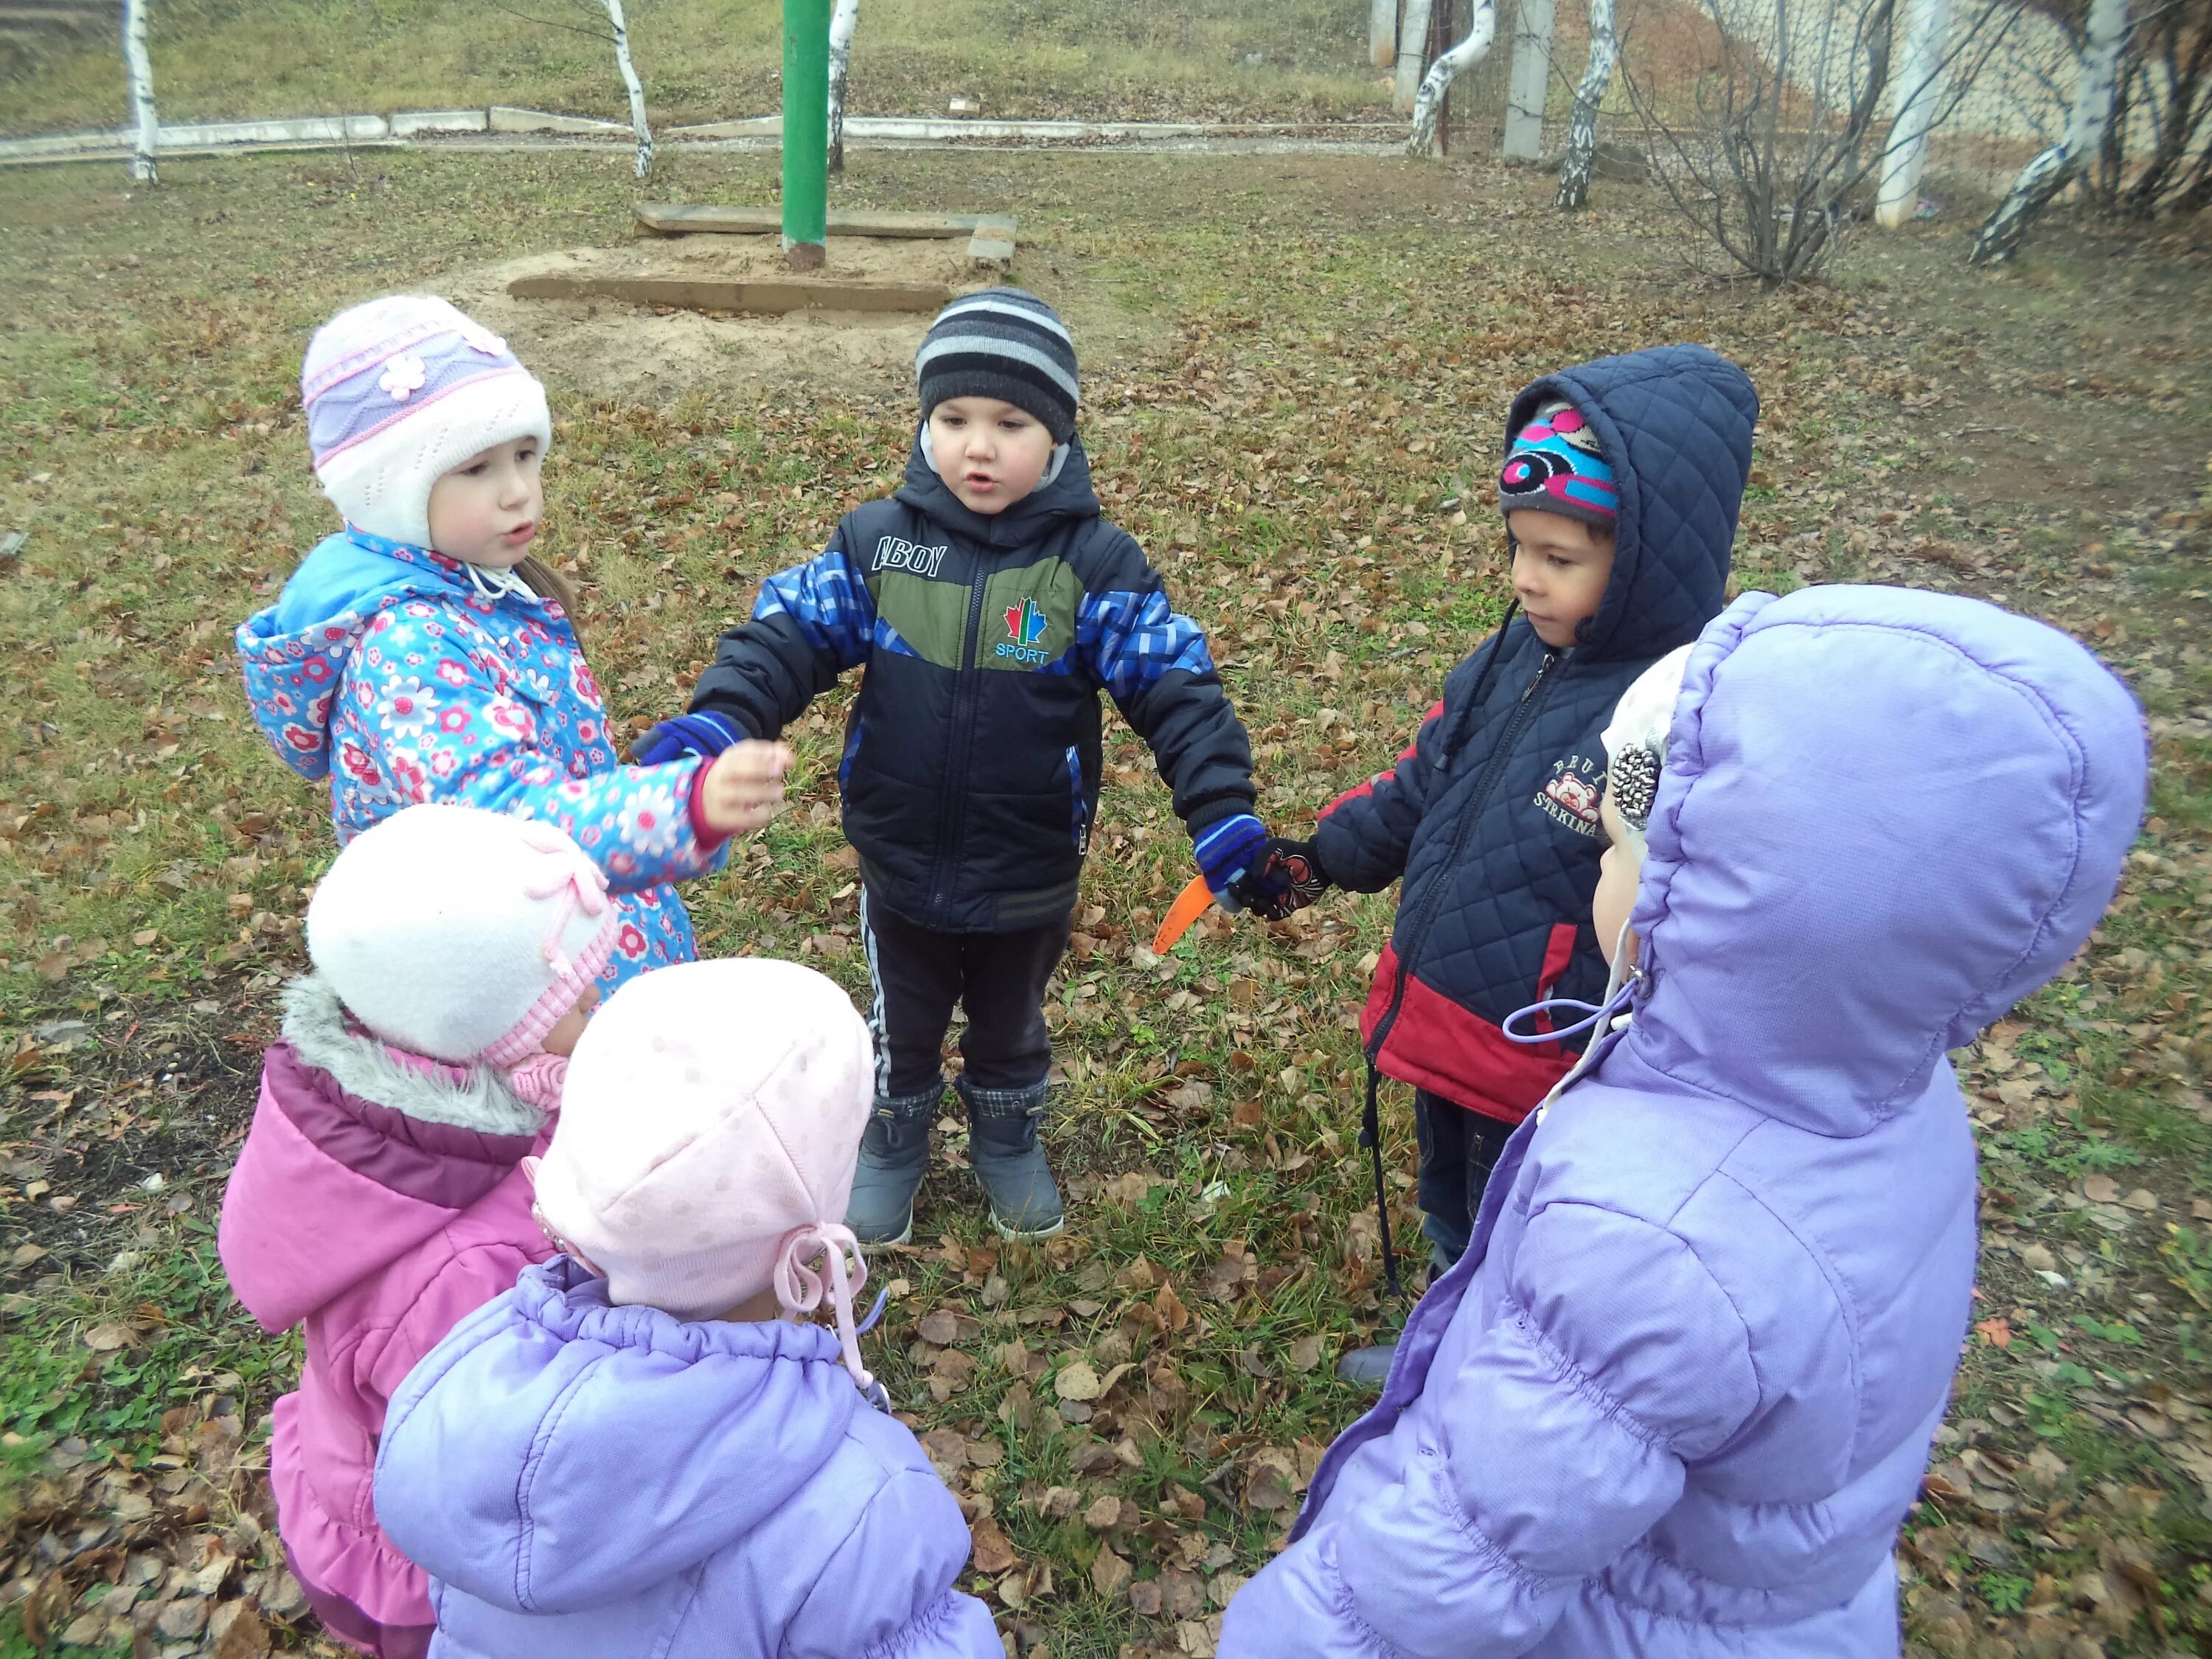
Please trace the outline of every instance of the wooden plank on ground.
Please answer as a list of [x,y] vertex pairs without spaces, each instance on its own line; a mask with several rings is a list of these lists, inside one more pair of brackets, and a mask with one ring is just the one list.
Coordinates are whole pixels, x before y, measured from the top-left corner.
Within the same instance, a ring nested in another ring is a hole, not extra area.
[[[1012,242],[1017,224],[1011,216],[929,214],[830,210],[826,228],[830,235],[910,239],[971,237],[981,234]],[[771,234],[781,231],[781,209],[695,204],[640,204],[635,212],[641,227],[664,234]]]
[[507,287],[511,296],[522,299],[609,298],[641,305],[660,305],[694,310],[779,314],[809,309],[871,312],[934,312],[951,301],[951,289],[941,284],[720,279],[701,277],[665,278],[556,273],[514,278]]

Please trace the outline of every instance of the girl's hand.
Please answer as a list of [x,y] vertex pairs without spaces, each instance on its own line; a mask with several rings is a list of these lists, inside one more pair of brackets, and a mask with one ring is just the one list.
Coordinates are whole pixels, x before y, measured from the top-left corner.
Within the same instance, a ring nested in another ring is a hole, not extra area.
[[714,760],[701,787],[699,811],[709,827],[723,836],[735,836],[760,828],[776,816],[783,803],[782,775],[794,761],[793,751],[782,743],[749,739],[732,744]]

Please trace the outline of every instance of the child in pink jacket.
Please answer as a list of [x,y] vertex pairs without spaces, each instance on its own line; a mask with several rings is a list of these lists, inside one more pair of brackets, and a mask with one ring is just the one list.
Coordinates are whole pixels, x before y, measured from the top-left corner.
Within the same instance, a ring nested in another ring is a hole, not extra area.
[[373,1471],[388,1401],[413,1365],[464,1316],[513,1286],[521,1269],[550,1255],[520,1164],[549,1134],[564,1071],[620,927],[602,872],[557,828],[455,805],[419,805],[363,831],[343,850],[309,905],[306,931],[313,971],[287,988],[283,1036],[266,1054],[258,1106],[223,1200],[218,1246],[235,1293],[270,1333],[304,1326],[306,1356],[300,1387],[276,1402],[270,1462],[281,1534],[293,1571],[330,1633],[380,1659],[420,1659],[434,1631],[425,1575],[391,1546],[373,1507]]

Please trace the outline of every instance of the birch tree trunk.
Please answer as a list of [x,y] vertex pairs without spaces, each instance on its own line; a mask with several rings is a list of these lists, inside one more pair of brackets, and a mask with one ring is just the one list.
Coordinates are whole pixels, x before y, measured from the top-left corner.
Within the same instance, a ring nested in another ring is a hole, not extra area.
[[1413,109],[1423,71],[1433,5],[1431,0],[1404,0],[1399,30],[1393,107],[1401,113],[1408,113]]
[[856,26],[858,0],[836,0],[829,35],[829,171],[841,173],[843,168],[843,128],[846,89],[851,45]]
[[1613,0],[1589,0],[1589,56],[1583,75],[1576,87],[1565,155],[1563,161],[1555,205],[1562,210],[1579,210],[1586,203],[1595,136],[1597,112],[1617,64],[1619,46]]
[[1553,52],[1556,22],[1554,0],[1517,0],[1507,98],[1501,133],[1501,153],[1508,161],[1536,161],[1541,155],[1544,135],[1544,120],[1553,70]]
[[158,141],[158,124],[147,36],[146,0],[124,0],[124,46],[134,125],[133,154],[129,170],[133,180],[150,184],[158,182],[155,153]]
[[1950,30],[1951,0],[1913,0],[1907,23],[1900,73],[1893,82],[1895,114],[1877,185],[1876,221],[1883,228],[1898,228],[1912,219],[1926,155],[1928,135],[1942,99],[1946,46]]
[[654,161],[654,144],[648,122],[644,90],[635,69],[629,48],[623,0],[604,0],[611,31],[617,65],[628,94],[633,126],[637,141],[635,175],[641,179],[649,176]]
[[2033,157],[1982,228],[1968,257],[1972,265],[1998,262],[2012,258],[2027,228],[2103,149],[2118,88],[2120,66],[2129,32],[2129,0],[2093,0],[2066,137]]
[[1484,59],[1494,41],[1496,23],[1495,0],[1475,0],[1468,37],[1439,57],[1420,83],[1413,112],[1413,130],[1407,149],[1410,155],[1425,156],[1434,152],[1437,126],[1451,83],[1457,76]]
[[1389,68],[1395,64],[1398,36],[1398,0],[1370,0],[1369,25],[1369,46],[1370,62],[1374,68]]

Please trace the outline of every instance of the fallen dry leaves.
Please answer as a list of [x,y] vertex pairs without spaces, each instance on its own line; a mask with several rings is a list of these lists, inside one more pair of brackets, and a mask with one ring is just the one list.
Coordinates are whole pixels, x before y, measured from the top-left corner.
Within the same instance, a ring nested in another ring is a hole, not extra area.
[[[1160,331],[1086,374],[1086,429],[1109,514],[1136,533],[1209,635],[1251,726],[1269,822],[1291,829],[1395,749],[1502,600],[1498,534],[1480,495],[1510,392],[1562,359],[1673,337],[1706,337],[1750,363],[1767,404],[1737,565],[1745,585],[1900,579],[1992,593],[2068,627],[2126,665],[2147,702],[2162,802],[2106,932],[2066,982],[1961,1056],[1983,1160],[1984,1269],[1960,1389],[1901,1559],[1915,1654],[2145,1655],[2206,1641],[2212,1453],[2205,1389],[2204,971],[2205,601],[2172,458],[2203,441],[2202,268],[2141,247],[2041,279],[1966,282],[1926,239],[1887,245],[1866,283],[1749,301],[1638,263],[1645,226],[1629,192],[1577,228],[1515,175],[1335,161],[1210,159],[1203,184],[1155,160],[993,156],[1084,304],[1086,264],[1144,258]],[[297,454],[294,338],[361,279],[325,243],[425,222],[455,179],[484,193],[487,236],[526,239],[549,192],[617,216],[627,204],[563,160],[406,158],[368,226],[319,195],[313,228],[276,217],[303,188],[291,162],[244,163],[194,183],[222,226],[74,207],[50,185],[0,182],[66,234],[8,239],[0,313],[99,373],[26,368],[40,419],[6,428],[17,450],[60,450],[0,629],[11,678],[0,787],[1,973],[43,1011],[0,1054],[9,1113],[0,1162],[18,1293],[44,1305],[102,1273],[120,1241],[98,1231],[167,1214],[125,1155],[176,1135],[170,1173],[217,1179],[252,1095],[218,1060],[251,1061],[269,990],[243,975],[297,962],[297,896],[328,846],[321,807],[244,733],[227,627],[270,593],[324,513]],[[972,1528],[971,1573],[1019,1653],[1061,1659],[1203,1659],[1227,1600],[1284,1536],[1326,1442],[1359,1407],[1328,1363],[1382,1325],[1378,1232],[1355,1149],[1358,1007],[1387,926],[1388,900],[1332,900],[1274,930],[1210,915],[1168,960],[1143,947],[1189,867],[1147,757],[1110,721],[1099,844],[1049,1017],[1068,1079],[1052,1141],[1076,1205],[1076,1232],[1034,1252],[999,1245],[973,1215],[957,1123],[924,1205],[942,1237],[874,1264],[900,1286],[872,1351]],[[550,519],[592,587],[586,624],[621,730],[664,711],[763,574],[803,554],[902,461],[911,410],[833,390],[792,403],[737,394],[653,408],[564,398]],[[7,1527],[4,1589],[37,1638],[250,1656],[303,1642],[253,1480],[266,1395],[137,1444],[60,1445]],[[854,873],[832,799],[842,697],[828,698],[792,733],[803,757],[793,809],[696,908],[707,948],[798,955],[859,987]],[[187,982],[240,1028],[155,1054],[122,1034]],[[127,1369],[152,1345],[128,1309],[71,1328],[73,1355]],[[887,178],[920,200],[969,189],[973,159],[900,158]],[[246,264],[255,246],[283,255],[283,327]],[[199,1422],[236,1424],[222,1474],[198,1461]],[[1394,1096],[1387,1142],[1399,1178],[1413,1157]]]

